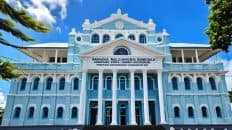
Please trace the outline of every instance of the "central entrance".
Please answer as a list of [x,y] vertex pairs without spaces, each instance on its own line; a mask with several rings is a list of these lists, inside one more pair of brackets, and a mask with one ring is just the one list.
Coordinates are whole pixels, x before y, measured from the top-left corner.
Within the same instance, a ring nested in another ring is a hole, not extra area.
[[97,110],[98,112],[97,104],[98,106],[97,101],[91,101],[90,104],[90,125],[95,125],[97,120]]
[[119,125],[127,125],[128,123],[128,102],[126,101],[122,101],[118,103],[119,110],[118,108],[119,112],[119,116],[118,114],[119,117],[118,120],[119,118]]

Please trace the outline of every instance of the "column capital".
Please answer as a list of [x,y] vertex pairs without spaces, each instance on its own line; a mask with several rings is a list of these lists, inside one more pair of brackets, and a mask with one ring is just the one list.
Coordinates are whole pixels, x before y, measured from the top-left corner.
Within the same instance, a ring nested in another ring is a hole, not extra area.
[[157,71],[156,69],[157,73],[162,73],[164,71],[162,69],[158,69]]
[[142,71],[143,73],[147,73],[148,70],[147,69],[143,69]]
[[134,74],[135,70],[136,69],[129,69],[129,72],[132,73],[133,72]]
[[82,72],[83,74],[83,72],[86,73],[87,73],[88,69],[83,69]]
[[99,74],[100,73],[103,73],[104,69],[98,69]]
[[119,71],[117,69],[113,69],[112,72],[114,72],[114,73]]

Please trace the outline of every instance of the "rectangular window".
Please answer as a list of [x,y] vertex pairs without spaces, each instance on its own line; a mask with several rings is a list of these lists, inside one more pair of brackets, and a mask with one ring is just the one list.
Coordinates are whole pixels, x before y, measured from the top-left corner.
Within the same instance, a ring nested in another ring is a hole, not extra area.
[[176,62],[176,58],[174,57],[173,56],[172,60],[175,64]]
[[67,57],[63,57],[62,59],[62,63],[67,63]]
[[57,63],[61,63],[61,57],[58,57],[57,59]]
[[55,61],[55,57],[49,57],[49,63],[54,63]]
[[182,57],[178,57],[178,62],[181,63],[182,61]]

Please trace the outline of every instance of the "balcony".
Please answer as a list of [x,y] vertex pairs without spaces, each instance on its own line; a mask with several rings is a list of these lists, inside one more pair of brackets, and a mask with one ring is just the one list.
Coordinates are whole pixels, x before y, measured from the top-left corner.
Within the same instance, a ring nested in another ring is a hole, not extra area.
[[76,70],[74,71],[80,70],[80,64],[68,63],[63,64],[49,63],[14,63],[16,67],[17,67],[24,70],[29,71],[47,71],[45,70],[54,71],[65,71]]
[[164,69],[170,71],[222,71],[224,70],[223,63],[164,63]]

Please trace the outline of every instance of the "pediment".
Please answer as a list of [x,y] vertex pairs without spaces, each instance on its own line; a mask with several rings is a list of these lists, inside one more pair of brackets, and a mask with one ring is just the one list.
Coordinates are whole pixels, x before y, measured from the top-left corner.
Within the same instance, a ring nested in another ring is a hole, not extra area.
[[[107,43],[100,45],[89,50],[80,54],[81,57],[101,56],[115,56],[114,53],[115,49],[120,47],[124,47],[128,48],[130,52],[130,56],[135,56],[142,57],[140,56],[151,57],[158,57],[162,58],[166,55],[156,50],[149,48],[145,45],[140,44],[130,40],[124,38],[120,38],[113,41],[111,41]],[[120,56],[122,56],[121,54]]]
[[[95,29],[118,29],[123,30],[123,29],[127,30],[134,29],[140,29],[155,30],[155,25],[152,20],[153,19],[149,19],[148,23],[145,23],[141,21],[139,21],[129,17],[128,16],[127,14],[122,14],[120,9],[119,8],[116,14],[111,14],[111,16],[102,20],[94,22],[95,23],[90,24],[89,20],[86,20],[83,25],[82,24],[84,30]],[[123,25],[124,27],[124,28],[122,27]]]

